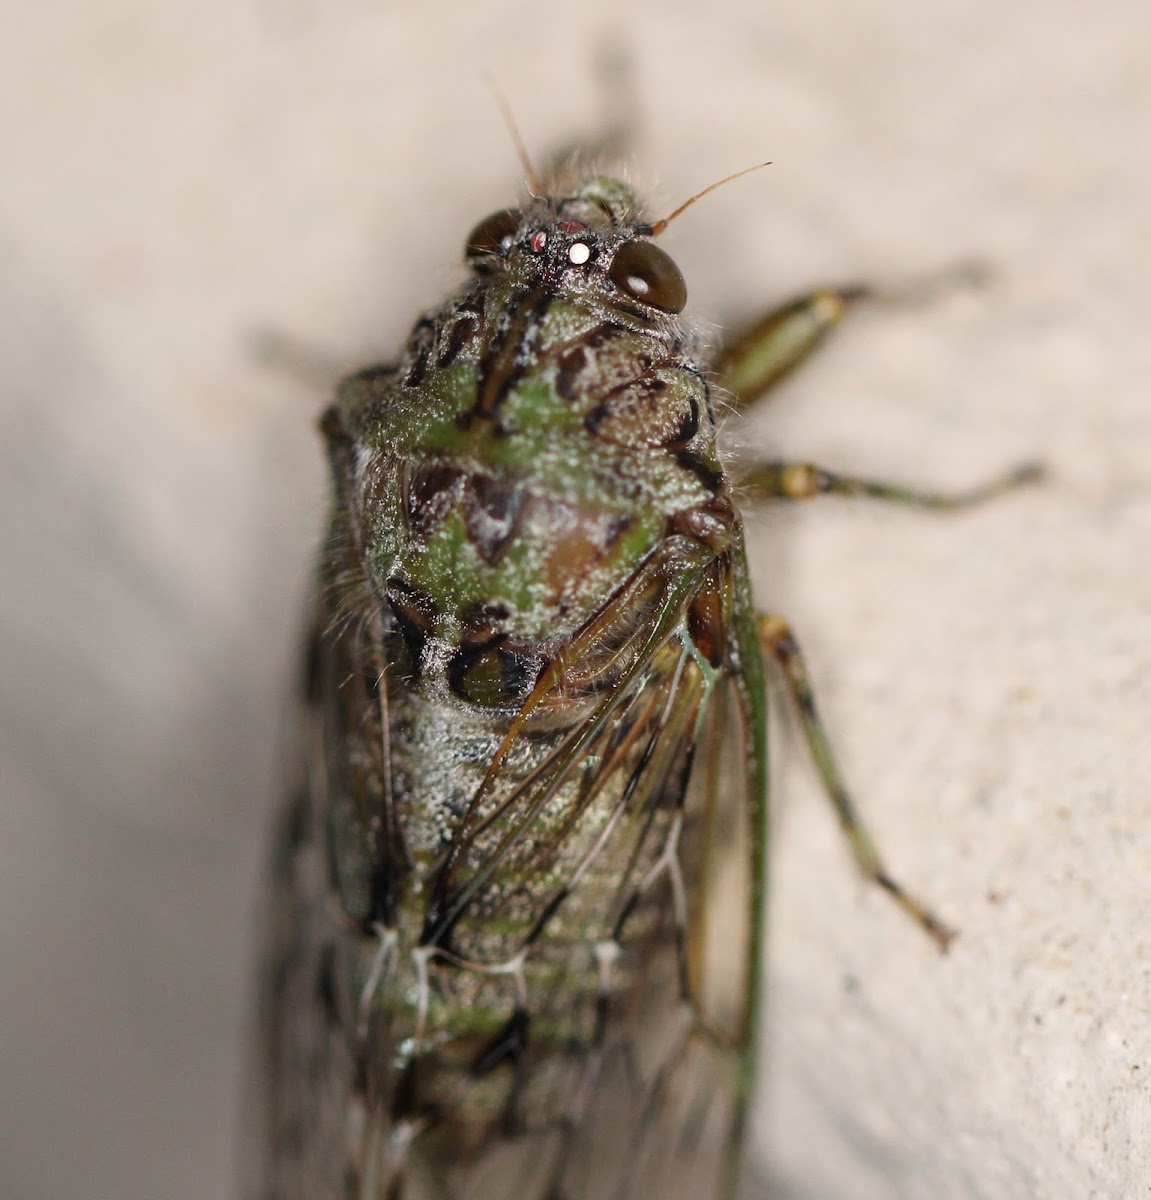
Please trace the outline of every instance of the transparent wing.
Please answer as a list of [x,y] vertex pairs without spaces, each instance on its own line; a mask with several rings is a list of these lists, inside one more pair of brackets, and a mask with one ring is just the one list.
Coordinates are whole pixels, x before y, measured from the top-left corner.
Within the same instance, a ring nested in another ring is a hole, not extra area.
[[[493,734],[478,785],[463,805],[443,796],[412,795],[397,743],[419,712],[380,665],[387,626],[355,621],[319,636],[305,731],[309,757],[279,857],[264,1042],[270,1070],[271,1153],[264,1196],[466,1200],[599,1200],[637,1196],[713,1198],[728,1194],[746,1090],[752,947],[755,935],[751,805],[742,786],[745,758],[734,664],[710,665],[693,645],[688,614],[701,586],[690,578],[678,592],[644,581],[606,606],[595,626],[540,683],[521,714]],[[436,855],[421,854],[404,826],[410,804],[441,805],[446,834]]]

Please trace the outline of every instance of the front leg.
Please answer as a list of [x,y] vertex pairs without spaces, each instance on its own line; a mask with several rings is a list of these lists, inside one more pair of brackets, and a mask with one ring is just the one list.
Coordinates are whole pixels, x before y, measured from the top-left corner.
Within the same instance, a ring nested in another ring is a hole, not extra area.
[[975,286],[983,282],[988,271],[978,263],[958,263],[900,287],[888,288],[859,284],[817,288],[786,301],[738,331],[721,346],[714,367],[715,375],[738,410],[751,406],[809,358],[848,314],[861,303],[902,307],[927,303],[955,288]]
[[868,287],[851,285],[837,288],[820,288],[789,300],[738,332],[721,349],[714,366],[716,376],[739,410],[750,406],[809,358],[822,344],[854,304],[872,293]]

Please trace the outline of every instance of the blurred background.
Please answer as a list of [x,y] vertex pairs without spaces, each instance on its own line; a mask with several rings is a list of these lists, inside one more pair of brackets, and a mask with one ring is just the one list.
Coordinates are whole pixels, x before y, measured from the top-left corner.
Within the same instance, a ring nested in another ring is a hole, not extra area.
[[963,517],[937,518],[829,502],[750,519],[760,602],[790,616],[804,642],[843,764],[894,870],[963,931],[947,959],[856,879],[788,722],[779,731],[767,1053],[752,1139],[762,1196],[843,1200],[1143,1196],[1151,1173],[1151,737],[1151,421],[1148,5],[1138,0],[1095,8],[1068,0],[762,3],[405,4],[382,0],[8,1],[0,47],[0,1194],[8,1200],[200,1200],[231,1195],[264,829],[277,795],[282,727],[325,492],[315,421],[326,389],[260,359],[259,334],[270,329],[316,351],[327,375],[392,353],[416,314],[452,286],[466,231],[517,194],[520,170],[483,76],[504,89],[536,158],[605,124],[595,64],[606,45],[631,55],[639,106],[634,176],[662,212],[718,177],[768,157],[774,165],[707,198],[667,233],[701,320],[723,327],[810,283],[862,279],[898,286],[972,257],[992,266],[988,285],[858,316],[825,355],[735,436],[775,454],[903,481],[961,487],[1032,457],[1050,464],[1051,483]]

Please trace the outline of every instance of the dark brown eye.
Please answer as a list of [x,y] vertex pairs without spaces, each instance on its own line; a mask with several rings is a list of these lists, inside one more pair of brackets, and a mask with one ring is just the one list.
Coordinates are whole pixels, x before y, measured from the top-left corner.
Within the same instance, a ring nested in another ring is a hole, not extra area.
[[471,260],[485,256],[501,254],[505,247],[505,243],[515,235],[522,219],[519,210],[505,209],[493,213],[477,224],[467,239],[465,250],[466,257]]
[[679,313],[685,307],[687,296],[686,284],[678,267],[669,255],[650,242],[635,241],[624,244],[616,254],[609,271],[610,280],[630,296],[649,306],[670,313]]

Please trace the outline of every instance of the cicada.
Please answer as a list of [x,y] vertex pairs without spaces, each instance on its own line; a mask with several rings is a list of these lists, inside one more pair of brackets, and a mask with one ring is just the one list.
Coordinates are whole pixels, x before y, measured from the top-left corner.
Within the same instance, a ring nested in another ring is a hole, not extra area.
[[821,288],[778,307],[712,351],[683,316],[688,292],[678,265],[656,242],[670,218],[653,222],[628,184],[593,172],[533,187],[524,204],[489,215],[466,238],[466,279],[440,307],[420,317],[397,360],[348,377],[321,422],[331,466],[332,507],[313,610],[296,782],[279,843],[265,999],[266,1163],[259,1196],[276,1200],[706,1200],[733,1195],[740,1173],[761,990],[768,782],[766,668],[779,667],[857,860],[943,946],[949,930],[889,876],[847,797],[812,699],[803,658],[786,622],[755,607],[737,495],[748,502],[841,493],[947,508],[977,501],[1034,474],[1026,469],[963,496],[941,497],[772,460],[730,469],[717,444],[718,412],[742,409],[803,360],[867,288]]

